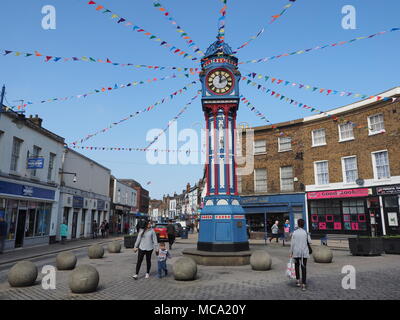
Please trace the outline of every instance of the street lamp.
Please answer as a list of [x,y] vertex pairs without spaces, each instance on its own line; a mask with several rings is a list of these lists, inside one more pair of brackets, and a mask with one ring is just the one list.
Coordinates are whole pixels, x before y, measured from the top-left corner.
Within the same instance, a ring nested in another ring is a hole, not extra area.
[[76,173],[66,172],[65,172],[60,169],[59,174],[70,175],[74,175],[73,180],[74,183],[78,182],[77,181],[77,175]]

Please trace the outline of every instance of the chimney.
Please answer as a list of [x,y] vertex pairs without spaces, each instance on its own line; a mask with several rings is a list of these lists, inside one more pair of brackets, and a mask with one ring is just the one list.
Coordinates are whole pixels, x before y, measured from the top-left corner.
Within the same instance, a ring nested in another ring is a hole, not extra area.
[[36,114],[35,117],[32,117],[32,115],[30,115],[29,120],[35,124],[40,127],[42,127],[42,125],[43,119],[41,118]]
[[187,183],[186,190],[188,193],[190,190],[190,183]]

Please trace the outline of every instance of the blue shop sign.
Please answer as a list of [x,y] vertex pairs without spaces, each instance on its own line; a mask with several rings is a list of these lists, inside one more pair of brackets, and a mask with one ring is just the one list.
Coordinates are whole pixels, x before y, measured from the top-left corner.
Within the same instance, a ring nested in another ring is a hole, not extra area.
[[11,195],[18,196],[38,198],[50,200],[54,200],[55,196],[55,191],[53,190],[46,189],[25,185],[8,182],[4,181],[0,181],[0,194],[7,194]]
[[30,158],[28,159],[27,168],[30,169],[43,169],[44,167],[44,158]]
[[83,208],[83,206],[84,198],[79,196],[73,196],[73,208]]

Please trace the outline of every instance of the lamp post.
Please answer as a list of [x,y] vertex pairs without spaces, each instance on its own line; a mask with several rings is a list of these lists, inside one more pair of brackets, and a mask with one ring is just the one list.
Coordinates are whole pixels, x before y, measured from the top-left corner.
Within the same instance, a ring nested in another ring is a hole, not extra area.
[[74,183],[78,182],[77,181],[77,174],[75,173],[69,172],[65,172],[60,169],[59,174],[62,175],[74,175],[73,180]]

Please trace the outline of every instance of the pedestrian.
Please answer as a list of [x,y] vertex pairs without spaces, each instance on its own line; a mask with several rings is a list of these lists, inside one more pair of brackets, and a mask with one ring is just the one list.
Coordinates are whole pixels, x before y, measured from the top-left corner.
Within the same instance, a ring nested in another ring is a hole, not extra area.
[[4,250],[4,247],[7,234],[7,229],[8,225],[6,221],[5,222],[4,217],[0,217],[0,254],[2,254]]
[[124,234],[128,234],[129,232],[129,223],[127,222],[125,222],[124,227]]
[[158,257],[158,278],[162,278],[162,272],[164,271],[166,277],[168,274],[167,265],[166,263],[168,258],[171,258],[170,252],[166,249],[164,241],[159,244],[159,250],[157,255]]
[[107,220],[105,220],[105,232],[107,238],[109,235],[109,224]]
[[167,231],[169,246],[169,250],[171,250],[175,240],[175,228],[173,224],[172,225],[172,220],[169,220],[167,227]]
[[105,236],[105,221],[103,221],[100,226],[100,229],[102,237],[103,239]]
[[94,220],[92,226],[93,239],[96,238],[97,238],[98,229],[97,222],[98,221]]
[[285,222],[284,227],[284,231],[283,246],[285,246],[285,241],[289,241],[290,239],[290,221],[287,219]]
[[60,224],[60,228],[61,244],[65,245],[64,244],[68,234],[68,224],[67,226],[65,219],[61,225]]
[[138,250],[138,257],[136,265],[136,273],[132,277],[136,280],[138,279],[138,275],[144,256],[146,256],[146,266],[147,268],[145,278],[149,278],[149,275],[151,267],[151,257],[153,250],[156,250],[156,253],[158,253],[158,247],[157,236],[155,232],[151,226],[151,222],[148,222],[145,228],[140,231],[135,244],[134,249],[135,254]]
[[269,241],[271,242],[272,239],[275,238],[277,243],[278,243],[279,231],[279,221],[277,220],[273,226],[272,224],[271,231],[272,233],[270,238]]
[[[304,291],[306,290],[306,281],[307,275],[306,270],[307,260],[310,254],[310,247],[311,239],[308,233],[304,229],[304,220],[299,218],[298,223],[298,228],[293,232],[291,240],[291,249],[290,258],[294,258],[295,262],[296,281],[296,285]],[[301,267],[301,282],[300,279],[300,265]]]

